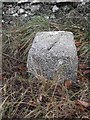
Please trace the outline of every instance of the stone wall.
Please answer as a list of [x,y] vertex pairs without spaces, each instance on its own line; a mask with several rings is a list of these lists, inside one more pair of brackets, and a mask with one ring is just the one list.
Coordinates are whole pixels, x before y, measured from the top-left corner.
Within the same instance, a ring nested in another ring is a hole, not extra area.
[[[3,3],[2,6],[2,24],[5,26],[11,25],[12,26],[16,23],[18,22],[16,21],[20,21],[21,24],[22,22],[22,24],[28,21],[29,20],[30,20],[36,16],[41,15],[45,15],[43,16],[47,19],[51,19],[54,20],[58,18],[60,18],[61,20],[62,21],[66,19],[66,18],[71,17],[75,19],[78,19],[75,21],[78,21],[79,18],[83,16],[83,18],[88,19],[86,20],[90,20],[90,13],[89,9],[90,7],[90,3],[83,4],[81,3],[75,3],[71,2],[67,3],[60,3],[46,4],[40,3],[36,4],[32,4],[29,2],[20,3],[14,2],[10,3],[6,2],[8,3]],[[64,17],[65,15],[66,17],[65,19]],[[5,28],[4,26],[3,28]],[[63,20],[62,19],[63,18]]]
[[56,3],[61,2],[89,2],[90,0],[0,0],[3,2],[34,2],[32,3],[41,2],[51,2],[49,3],[58,2]]

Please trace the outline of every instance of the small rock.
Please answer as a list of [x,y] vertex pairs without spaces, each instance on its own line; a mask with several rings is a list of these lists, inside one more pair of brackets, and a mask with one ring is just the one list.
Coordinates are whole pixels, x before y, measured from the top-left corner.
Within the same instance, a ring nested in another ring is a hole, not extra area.
[[25,19],[25,17],[29,16],[26,14],[24,14],[20,17],[23,19]]
[[59,10],[59,9],[55,4],[52,9],[53,12],[55,12]]
[[18,11],[19,11],[20,7],[21,6],[15,6],[15,10]]
[[3,11],[2,14],[3,15],[6,13]]
[[18,16],[18,13],[14,13],[16,14],[13,14],[13,16]]
[[31,12],[35,12],[35,11],[39,10],[40,6],[41,5],[33,5],[30,7],[31,11]]
[[4,23],[4,20],[2,20],[2,23]]
[[19,11],[20,14],[22,14],[26,11],[24,9],[20,8]]
[[6,14],[10,14],[11,15],[15,13],[17,11],[13,8],[9,8],[6,12]]
[[29,15],[25,14],[23,15],[26,17]]
[[24,6],[25,10],[30,10],[30,5],[29,4],[25,4]]
[[18,3],[21,3],[28,2],[28,0],[19,0]]

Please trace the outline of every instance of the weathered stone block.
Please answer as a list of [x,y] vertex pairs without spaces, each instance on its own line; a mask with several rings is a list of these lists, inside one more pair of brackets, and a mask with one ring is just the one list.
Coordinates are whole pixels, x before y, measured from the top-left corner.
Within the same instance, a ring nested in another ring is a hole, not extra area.
[[77,52],[75,44],[74,39],[72,32],[60,31],[52,31],[50,32],[41,32],[37,33],[35,38],[32,44],[32,46],[29,52],[28,57],[27,63],[28,71],[29,72],[35,75],[35,76],[39,75],[43,75],[44,77],[48,79],[52,79],[57,75],[59,76],[59,80],[63,81],[64,80],[71,80],[76,81],[77,71],[78,65],[78,61]]

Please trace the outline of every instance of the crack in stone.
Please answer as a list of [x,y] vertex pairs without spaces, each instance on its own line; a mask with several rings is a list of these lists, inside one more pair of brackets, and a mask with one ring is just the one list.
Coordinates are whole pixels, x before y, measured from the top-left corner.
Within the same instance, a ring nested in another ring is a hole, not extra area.
[[47,50],[48,50],[48,51],[52,49],[52,48],[57,42],[56,40],[52,45],[51,44]]

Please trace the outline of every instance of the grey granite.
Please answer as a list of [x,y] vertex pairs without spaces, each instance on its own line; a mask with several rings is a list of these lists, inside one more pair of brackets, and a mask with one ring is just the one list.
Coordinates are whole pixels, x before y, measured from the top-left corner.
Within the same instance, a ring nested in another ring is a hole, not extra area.
[[60,31],[52,31],[50,32],[41,32],[37,33],[35,38],[32,44],[32,46],[29,52],[28,57],[27,63],[28,71],[29,72],[36,76],[39,75],[43,75],[45,78],[50,79],[54,79],[55,75],[57,75],[59,76],[59,80],[63,81],[66,80],[73,80],[75,82],[76,80],[78,64],[78,60],[76,47],[74,42],[74,38],[72,32]]

